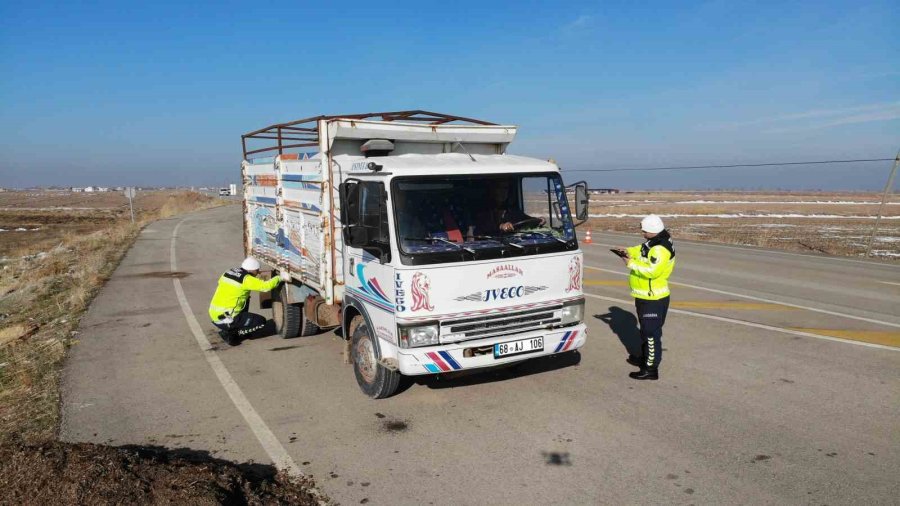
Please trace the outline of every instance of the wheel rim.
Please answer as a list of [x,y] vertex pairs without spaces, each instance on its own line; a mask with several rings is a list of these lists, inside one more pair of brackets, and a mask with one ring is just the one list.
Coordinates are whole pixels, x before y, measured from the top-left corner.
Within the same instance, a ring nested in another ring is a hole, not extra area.
[[356,363],[357,369],[365,382],[369,384],[375,382],[376,370],[376,363],[374,347],[369,337],[361,338],[356,347]]

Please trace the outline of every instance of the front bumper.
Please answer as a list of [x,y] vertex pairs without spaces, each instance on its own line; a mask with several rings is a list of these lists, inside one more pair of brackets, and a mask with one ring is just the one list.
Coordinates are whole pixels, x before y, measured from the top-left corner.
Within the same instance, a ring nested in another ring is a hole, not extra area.
[[[533,358],[571,351],[582,347],[586,340],[586,325],[582,323],[578,325],[554,330],[541,330],[464,342],[457,344],[408,349],[400,349],[397,356],[400,372],[404,375],[418,375],[442,373],[495,366],[522,361]],[[495,359],[493,353],[464,356],[465,349],[491,347],[495,344],[524,339],[544,336],[544,350],[525,354],[503,357]]]

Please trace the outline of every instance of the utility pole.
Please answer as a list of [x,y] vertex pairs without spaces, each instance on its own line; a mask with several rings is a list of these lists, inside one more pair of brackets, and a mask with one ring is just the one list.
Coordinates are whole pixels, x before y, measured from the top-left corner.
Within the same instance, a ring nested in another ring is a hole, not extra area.
[[133,225],[135,222],[133,207],[133,198],[135,195],[135,187],[127,187],[125,190],[125,194],[129,200],[130,211],[131,215],[131,221]]
[[898,151],[890,174],[884,190],[881,203],[866,249],[865,257],[868,258],[870,255],[873,243],[882,215],[883,210],[886,204],[887,196],[892,190],[894,181],[898,166],[900,163],[900,151]]

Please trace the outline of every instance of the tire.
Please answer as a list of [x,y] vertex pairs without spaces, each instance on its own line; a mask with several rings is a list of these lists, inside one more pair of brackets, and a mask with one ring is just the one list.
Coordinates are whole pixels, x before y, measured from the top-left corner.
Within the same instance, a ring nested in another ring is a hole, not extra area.
[[349,328],[355,328],[351,340],[351,358],[357,382],[361,390],[368,396],[375,399],[387,398],[395,393],[399,386],[401,376],[399,372],[387,369],[378,363],[380,352],[376,338],[372,336],[367,325],[362,316],[356,315]]
[[304,307],[300,306],[301,311],[301,321],[299,325],[299,336],[304,337],[315,335],[321,332],[320,327],[313,322],[307,318],[306,312]]
[[286,288],[283,284],[280,288],[273,292],[272,297],[272,308],[276,334],[285,339],[297,337],[300,333],[302,314],[302,305],[285,303]]

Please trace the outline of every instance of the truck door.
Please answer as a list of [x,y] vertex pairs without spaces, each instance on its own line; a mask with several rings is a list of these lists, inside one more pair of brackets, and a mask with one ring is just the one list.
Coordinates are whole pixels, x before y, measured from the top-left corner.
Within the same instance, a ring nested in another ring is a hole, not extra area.
[[387,194],[384,184],[379,181],[348,180],[340,185],[341,205],[341,214],[345,252],[343,256],[345,287],[347,294],[365,303],[366,309],[374,325],[376,320],[392,326],[394,310],[393,268],[390,264],[391,257],[390,238],[388,227]]

